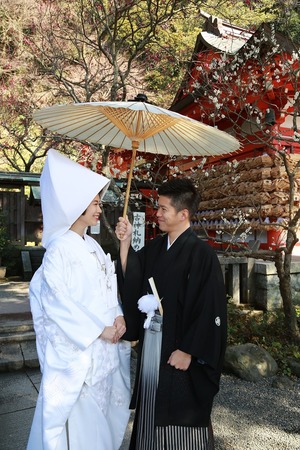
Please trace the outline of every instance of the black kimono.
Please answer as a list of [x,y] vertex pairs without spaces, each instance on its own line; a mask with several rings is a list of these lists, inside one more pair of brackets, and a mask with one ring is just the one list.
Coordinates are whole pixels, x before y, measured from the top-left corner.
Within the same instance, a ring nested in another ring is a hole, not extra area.
[[[153,276],[163,307],[163,319],[161,353],[158,383],[155,402],[155,427],[203,427],[208,429],[214,396],[218,392],[226,342],[226,296],[222,272],[215,251],[189,228],[177,238],[167,251],[167,235],[160,236],[149,242],[139,252],[129,251],[125,277],[123,277],[119,262],[118,269],[119,285],[127,328],[124,339],[139,340],[142,347],[144,333],[143,324],[145,317],[137,308],[137,300],[146,293],[152,293],[148,279]],[[192,360],[188,371],[178,370],[166,363],[172,352],[177,349],[192,355]],[[139,358],[134,392],[131,407],[137,408],[135,422],[139,421],[139,398],[140,358]],[[139,450],[135,445],[135,423],[131,448]],[[151,448],[156,449],[161,447],[154,444]],[[164,444],[164,448],[176,449]]]

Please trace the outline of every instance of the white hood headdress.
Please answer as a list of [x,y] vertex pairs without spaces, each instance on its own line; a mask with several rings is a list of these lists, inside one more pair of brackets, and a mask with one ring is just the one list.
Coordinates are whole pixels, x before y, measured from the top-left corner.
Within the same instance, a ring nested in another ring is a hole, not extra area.
[[86,209],[97,194],[101,192],[101,199],[109,186],[110,180],[102,175],[96,173],[62,155],[53,149],[49,149],[45,165],[42,172],[40,181],[41,195],[41,202],[43,218],[43,231],[42,244],[46,248],[53,239],[65,233]]

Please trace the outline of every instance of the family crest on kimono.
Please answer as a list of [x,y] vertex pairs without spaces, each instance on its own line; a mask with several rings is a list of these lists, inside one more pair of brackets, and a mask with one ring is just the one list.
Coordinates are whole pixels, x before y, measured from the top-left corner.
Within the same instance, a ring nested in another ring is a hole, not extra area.
[[[115,232],[120,241],[120,252],[117,271],[119,286],[127,328],[126,339],[140,342],[134,391],[130,407],[136,410],[130,446],[130,450],[209,450],[214,448],[211,418],[213,400],[218,391],[226,343],[227,311],[225,289],[221,268],[215,250],[195,234],[190,225],[192,216],[198,208],[200,199],[194,184],[187,178],[176,178],[162,184],[158,189],[158,196],[156,217],[161,234],[146,243],[142,249],[135,252],[131,246],[132,226],[127,218],[120,218]],[[152,306],[153,283],[157,294]]]
[[48,153],[40,180],[43,221],[43,245],[46,249],[42,264],[30,282],[30,302],[36,336],[37,349],[42,377],[38,398],[28,443],[27,450],[116,450],[120,448],[129,418],[130,384],[130,343],[122,339],[126,329],[123,313],[118,301],[115,268],[111,258],[92,237],[86,234],[88,227],[97,225],[101,212],[101,200],[109,184],[108,179],[72,161],[51,148]]

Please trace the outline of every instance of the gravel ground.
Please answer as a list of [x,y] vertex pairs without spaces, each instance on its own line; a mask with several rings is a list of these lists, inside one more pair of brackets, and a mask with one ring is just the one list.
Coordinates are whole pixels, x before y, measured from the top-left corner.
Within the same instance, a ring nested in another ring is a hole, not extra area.
[[222,375],[220,390],[215,399],[212,417],[215,439],[215,450],[300,450],[300,380],[294,384],[294,388],[283,390],[272,387],[273,378],[267,378],[255,383],[245,381],[230,375]]
[[[249,382],[232,375],[222,374],[220,390],[215,399],[212,416],[212,420],[215,439],[215,450],[300,450],[300,379],[292,384],[294,389],[287,389],[283,390],[275,388],[272,384],[276,377],[265,378],[257,382]],[[134,410],[131,415],[123,445],[120,450],[128,450],[128,448],[134,415]],[[136,359],[133,356],[131,366],[132,384],[135,377]]]

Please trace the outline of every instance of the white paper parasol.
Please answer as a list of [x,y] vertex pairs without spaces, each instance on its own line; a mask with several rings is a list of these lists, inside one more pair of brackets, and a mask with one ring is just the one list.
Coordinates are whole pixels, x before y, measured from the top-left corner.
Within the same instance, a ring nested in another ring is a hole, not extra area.
[[229,134],[177,113],[143,102],[103,102],[81,103],[48,107],[35,111],[33,115],[34,119],[45,128],[63,135],[80,140],[125,149],[132,150],[133,154],[128,179],[123,215],[126,216],[133,170],[137,151],[154,153],[172,156],[216,156],[230,153],[239,149],[239,142]]

